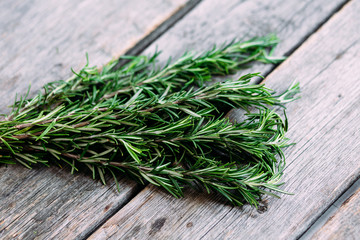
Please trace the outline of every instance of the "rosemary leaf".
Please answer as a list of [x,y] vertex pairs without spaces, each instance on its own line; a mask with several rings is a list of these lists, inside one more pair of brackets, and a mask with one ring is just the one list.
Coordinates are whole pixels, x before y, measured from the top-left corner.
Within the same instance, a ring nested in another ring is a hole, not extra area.
[[[258,73],[245,74],[238,79],[231,79],[211,84],[214,77],[229,75],[245,67],[252,62],[276,63],[282,60],[269,54],[279,41],[274,35],[252,39],[244,42],[232,42],[221,47],[216,47],[202,54],[187,53],[177,60],[161,68],[156,67],[157,52],[152,56],[125,56],[104,66],[101,71],[94,67],[86,66],[67,80],[48,83],[44,87],[44,92],[37,95],[32,98],[22,97],[14,103],[12,112],[0,121],[0,163],[7,164],[19,163],[29,168],[35,164],[69,165],[72,173],[84,166],[90,170],[94,178],[100,178],[105,185],[105,174],[109,172],[114,179],[119,190],[118,177],[125,174],[143,184],[150,183],[163,188],[176,197],[183,197],[183,187],[196,184],[209,193],[216,192],[235,205],[250,204],[256,206],[263,194],[277,196],[274,192],[285,193],[280,189],[285,160],[282,149],[291,145],[285,135],[288,125],[283,104],[295,100],[294,95],[299,92],[298,84],[291,85],[287,91],[279,95],[262,85],[251,84],[251,78],[262,76]],[[224,117],[227,111],[233,108],[242,108],[244,111],[243,122],[234,122]],[[276,112],[283,107],[284,115]],[[118,65],[125,60],[128,62],[123,65]]]

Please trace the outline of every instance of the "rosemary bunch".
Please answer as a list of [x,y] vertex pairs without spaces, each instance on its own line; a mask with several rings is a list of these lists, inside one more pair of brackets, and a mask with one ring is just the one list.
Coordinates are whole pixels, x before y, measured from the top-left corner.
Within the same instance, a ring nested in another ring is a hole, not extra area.
[[[245,75],[236,80],[229,80],[208,85],[203,83],[210,81],[214,76],[231,74],[253,61],[269,63],[279,62],[283,59],[272,57],[269,53],[279,40],[272,35],[243,42],[234,42],[198,55],[187,53],[176,61],[161,68],[155,67],[157,52],[153,56],[121,57],[129,61],[124,65],[119,67],[119,61],[113,61],[103,67],[101,71],[94,67],[86,66],[68,80],[53,82],[44,86],[44,92],[27,100],[27,95],[14,103],[12,112],[0,122],[0,163],[11,164],[20,163],[29,168],[34,164],[40,163],[45,164],[69,165],[74,173],[82,165],[90,169],[94,178],[99,177],[105,183],[105,173],[110,172],[117,183],[117,177],[125,173],[144,184],[148,182],[162,187],[177,197],[183,196],[183,186],[196,184],[210,192],[217,192],[237,206],[247,202],[256,206],[262,194],[274,195],[270,190],[280,192],[280,179],[285,161],[282,149],[290,144],[285,136],[287,129],[287,120],[269,107],[278,106],[293,100],[293,95],[298,92],[298,85],[293,85],[285,93],[278,95],[263,85],[250,84],[251,78],[261,76],[257,73]],[[244,122],[232,123],[223,114],[234,107],[245,109]]]

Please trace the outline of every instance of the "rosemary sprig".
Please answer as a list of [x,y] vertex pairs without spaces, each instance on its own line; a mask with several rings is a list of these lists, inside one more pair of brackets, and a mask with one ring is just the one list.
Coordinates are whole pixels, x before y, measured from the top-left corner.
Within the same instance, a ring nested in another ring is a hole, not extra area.
[[[229,80],[208,85],[203,83],[210,81],[214,76],[231,74],[253,61],[272,63],[283,60],[269,55],[268,50],[274,47],[279,40],[273,35],[242,42],[233,42],[220,48],[215,48],[201,55],[187,53],[178,60],[159,69],[155,65],[157,53],[148,58],[144,56],[132,57],[126,56],[121,58],[129,60],[124,66],[118,68],[118,61],[111,62],[103,67],[101,71],[94,67],[87,66],[68,80],[49,83],[44,87],[45,91],[30,99],[25,96],[13,104],[13,111],[0,122],[0,163],[11,164],[20,163],[29,168],[34,164],[40,163],[45,164],[69,165],[74,173],[81,165],[89,168],[94,178],[99,177],[105,183],[105,172],[111,173],[116,182],[119,175],[126,174],[144,184],[148,182],[162,187],[177,197],[183,196],[183,186],[197,184],[209,192],[217,192],[237,206],[247,202],[256,206],[262,194],[276,195],[270,191],[282,192],[279,188],[285,160],[282,149],[290,144],[285,136],[287,129],[287,120],[282,118],[271,106],[280,106],[294,99],[293,95],[298,91],[298,85],[291,86],[288,91],[278,96],[271,90],[262,85],[250,84],[251,78],[261,76],[257,73],[245,75],[236,80]],[[223,117],[225,112],[235,107],[243,108],[246,112],[243,122],[233,123]]]

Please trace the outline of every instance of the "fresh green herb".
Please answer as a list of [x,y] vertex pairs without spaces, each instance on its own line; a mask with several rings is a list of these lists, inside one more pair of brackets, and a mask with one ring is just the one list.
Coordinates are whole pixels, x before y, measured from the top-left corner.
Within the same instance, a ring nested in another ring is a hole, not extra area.
[[[287,129],[286,114],[284,118],[274,110],[272,106],[280,106],[294,99],[293,95],[298,92],[298,85],[291,86],[285,93],[278,95],[263,85],[253,85],[250,80],[261,75],[257,73],[245,75],[236,80],[228,80],[211,84],[210,81],[216,76],[223,76],[231,74],[245,67],[251,62],[277,63],[284,59],[270,56],[268,52],[278,43],[278,39],[273,36],[254,38],[245,42],[234,42],[199,55],[187,53],[178,60],[159,69],[155,65],[159,52],[150,57],[142,56],[125,56],[104,66],[101,70],[87,65],[68,80],[52,82],[44,86],[44,92],[28,100],[27,95],[14,103],[12,112],[0,121],[0,163],[11,164],[20,163],[29,168],[33,165],[40,163],[44,164],[69,165],[72,172],[78,171],[79,167],[85,166],[105,184],[105,173],[109,172],[117,182],[117,177],[125,174],[134,178],[143,184],[150,183],[163,188],[176,197],[183,197],[183,189],[186,185],[199,186],[209,192],[217,192],[236,205],[242,205],[245,201],[256,206],[263,193],[276,196],[273,192],[283,192],[279,189],[285,161],[282,149],[290,144],[285,136]],[[244,108],[244,122],[232,122],[224,116],[232,108]],[[126,64],[119,66],[119,61],[125,60]]]

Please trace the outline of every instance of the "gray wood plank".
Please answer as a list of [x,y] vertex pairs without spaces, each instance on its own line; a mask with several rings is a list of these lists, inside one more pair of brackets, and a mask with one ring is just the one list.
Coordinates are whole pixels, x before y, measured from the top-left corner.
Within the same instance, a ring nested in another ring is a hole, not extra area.
[[[184,6],[187,0],[124,1],[100,0],[80,1],[50,1],[46,0],[20,1],[0,1],[0,54],[0,107],[2,113],[7,111],[4,107],[12,102],[16,92],[25,93],[31,82],[33,91],[38,91],[45,82],[66,78],[71,74],[70,67],[80,68],[85,62],[85,51],[89,53],[91,63],[101,65],[125,52]],[[0,239],[70,239],[83,238],[100,225],[139,191],[139,187],[133,182],[124,179],[120,181],[121,194],[117,192],[113,182],[109,180],[109,186],[104,186],[82,174],[71,175],[69,170],[54,167],[48,168],[37,166],[32,171],[20,166],[7,166],[1,165],[0,172]]]
[[0,239],[71,239],[84,237],[106,219],[112,215],[123,205],[138,191],[138,187],[134,182],[123,179],[120,182],[121,191],[119,194],[111,180],[109,186],[104,186],[98,181],[94,181],[90,177],[83,174],[78,174],[70,175],[69,170],[65,170],[54,167],[46,168],[41,167],[30,170],[20,166],[0,167],[0,180],[1,184],[0,189]]
[[[302,1],[290,0],[286,1],[278,0],[239,0],[233,1],[207,0],[198,5],[194,10],[187,15],[186,19],[177,23],[175,27],[170,30],[151,45],[145,52],[145,54],[153,53],[157,48],[163,52],[159,57],[160,62],[166,62],[170,56],[174,59],[178,58],[186,51],[205,51],[211,48],[216,44],[219,45],[234,39],[248,39],[255,36],[261,36],[274,33],[280,38],[281,42],[274,54],[281,55],[290,53],[310,35],[325,21],[336,11],[349,0],[335,0],[331,1],[321,0],[308,0]],[[251,68],[245,72],[261,71],[264,75],[271,70],[274,66],[258,64]]]
[[356,193],[346,200],[340,208],[326,223],[312,238],[315,239],[352,239],[354,240],[359,238],[360,234],[360,189],[358,189]]
[[360,9],[360,0],[351,2],[332,18],[303,44],[294,54],[267,77],[266,81],[269,87],[280,90],[288,86],[291,81],[298,80],[302,87],[302,99],[288,105],[288,116],[290,125],[289,138],[298,143],[284,152],[287,157],[287,166],[284,177],[284,190],[295,193],[295,196],[283,195],[282,199],[266,198],[258,210],[247,206],[240,208],[230,206],[201,194],[189,190],[183,199],[175,199],[157,188],[147,187],[92,235],[89,239],[105,238],[110,239],[128,238],[141,239],[151,238],[156,239],[296,239],[332,204],[360,175],[359,157],[360,153],[360,130],[358,124],[360,113],[359,76],[360,38],[359,34],[353,34],[360,32],[360,20],[357,16]]
[[345,202],[349,200],[349,198],[355,194],[360,188],[360,177],[329,207],[327,209],[311,226],[299,239],[300,240],[306,240],[311,239],[311,237],[323,227],[329,219],[333,217],[338,210],[342,207]]
[[0,81],[3,86],[0,90],[0,109],[3,114],[4,107],[11,104],[16,93],[25,94],[30,84],[33,92],[37,92],[45,82],[67,78],[71,75],[70,68],[79,69],[86,63],[85,53],[89,54],[90,64],[100,66],[119,56],[132,47],[141,39],[170,17],[185,4],[187,0],[160,0],[148,1],[140,0],[130,1],[122,0],[118,1],[110,0],[73,1],[69,0],[62,1],[60,5],[57,0],[43,0],[21,1],[4,0],[0,2],[0,32],[1,36],[0,47],[1,54],[0,63]]

